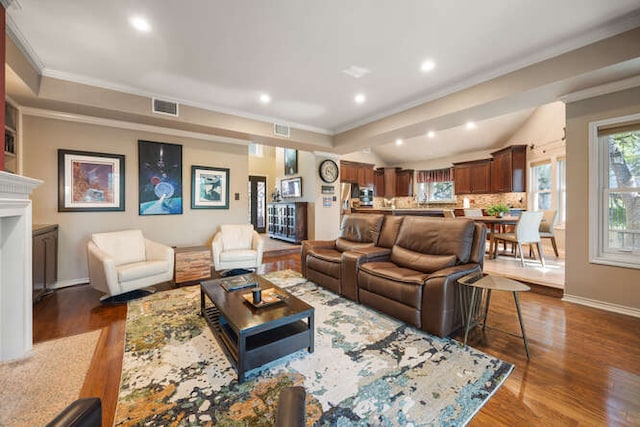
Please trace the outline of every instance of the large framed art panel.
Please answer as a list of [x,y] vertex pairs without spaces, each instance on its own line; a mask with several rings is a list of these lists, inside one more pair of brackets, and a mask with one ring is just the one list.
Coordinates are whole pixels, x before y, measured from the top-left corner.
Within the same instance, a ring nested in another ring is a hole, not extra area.
[[182,214],[183,210],[182,185],[182,145],[139,140],[138,144],[139,152],[139,215],[161,215]]
[[58,149],[58,212],[118,211],[125,211],[125,155],[79,151]]

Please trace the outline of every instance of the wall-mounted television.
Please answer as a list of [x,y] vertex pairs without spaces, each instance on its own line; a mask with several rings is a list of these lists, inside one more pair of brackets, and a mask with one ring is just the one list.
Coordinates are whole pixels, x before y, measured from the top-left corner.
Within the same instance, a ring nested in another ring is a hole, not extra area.
[[295,178],[282,179],[280,183],[281,187],[281,194],[283,198],[293,198],[302,196],[302,177],[293,177]]

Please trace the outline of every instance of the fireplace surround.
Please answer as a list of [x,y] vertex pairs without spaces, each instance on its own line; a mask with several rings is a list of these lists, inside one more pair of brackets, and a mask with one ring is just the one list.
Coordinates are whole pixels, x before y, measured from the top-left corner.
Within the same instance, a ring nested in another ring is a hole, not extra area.
[[43,181],[0,171],[0,362],[23,358],[29,354],[32,349],[32,249],[31,237],[32,219],[32,208],[29,196],[35,187]]

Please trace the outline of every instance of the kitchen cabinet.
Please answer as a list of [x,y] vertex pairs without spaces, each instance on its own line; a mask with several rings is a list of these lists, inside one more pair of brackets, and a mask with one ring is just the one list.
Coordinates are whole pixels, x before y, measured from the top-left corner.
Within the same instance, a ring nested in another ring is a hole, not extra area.
[[413,196],[413,170],[403,170],[399,168],[378,168],[374,174],[374,195],[378,197],[390,198],[397,197],[408,197]]
[[44,296],[52,292],[52,286],[57,280],[58,244],[58,225],[33,225],[32,236],[32,287],[33,285],[32,299],[34,303],[38,301]]
[[492,153],[493,158],[491,174],[491,191],[499,193],[512,192],[526,192],[526,145],[513,145]]
[[374,196],[377,197],[384,197],[384,171],[381,169],[375,169],[373,178],[374,184]]
[[414,171],[406,169],[407,170],[400,170],[396,171],[396,197],[413,197],[413,181]]
[[340,181],[345,182],[358,184],[359,187],[372,187],[374,184],[374,165],[372,164],[361,163],[345,161],[340,161]]
[[473,161],[468,162],[454,163],[454,174],[455,190],[456,194],[479,194],[491,192],[491,165],[492,161],[489,159]]

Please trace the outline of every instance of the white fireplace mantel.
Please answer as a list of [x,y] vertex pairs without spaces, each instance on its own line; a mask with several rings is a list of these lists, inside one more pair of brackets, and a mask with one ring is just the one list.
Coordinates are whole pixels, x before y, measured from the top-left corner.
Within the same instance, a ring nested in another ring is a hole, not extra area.
[[33,346],[32,339],[32,247],[31,243],[32,215],[31,201],[29,197],[34,188],[43,181],[0,171],[0,362],[22,358],[30,352]]

